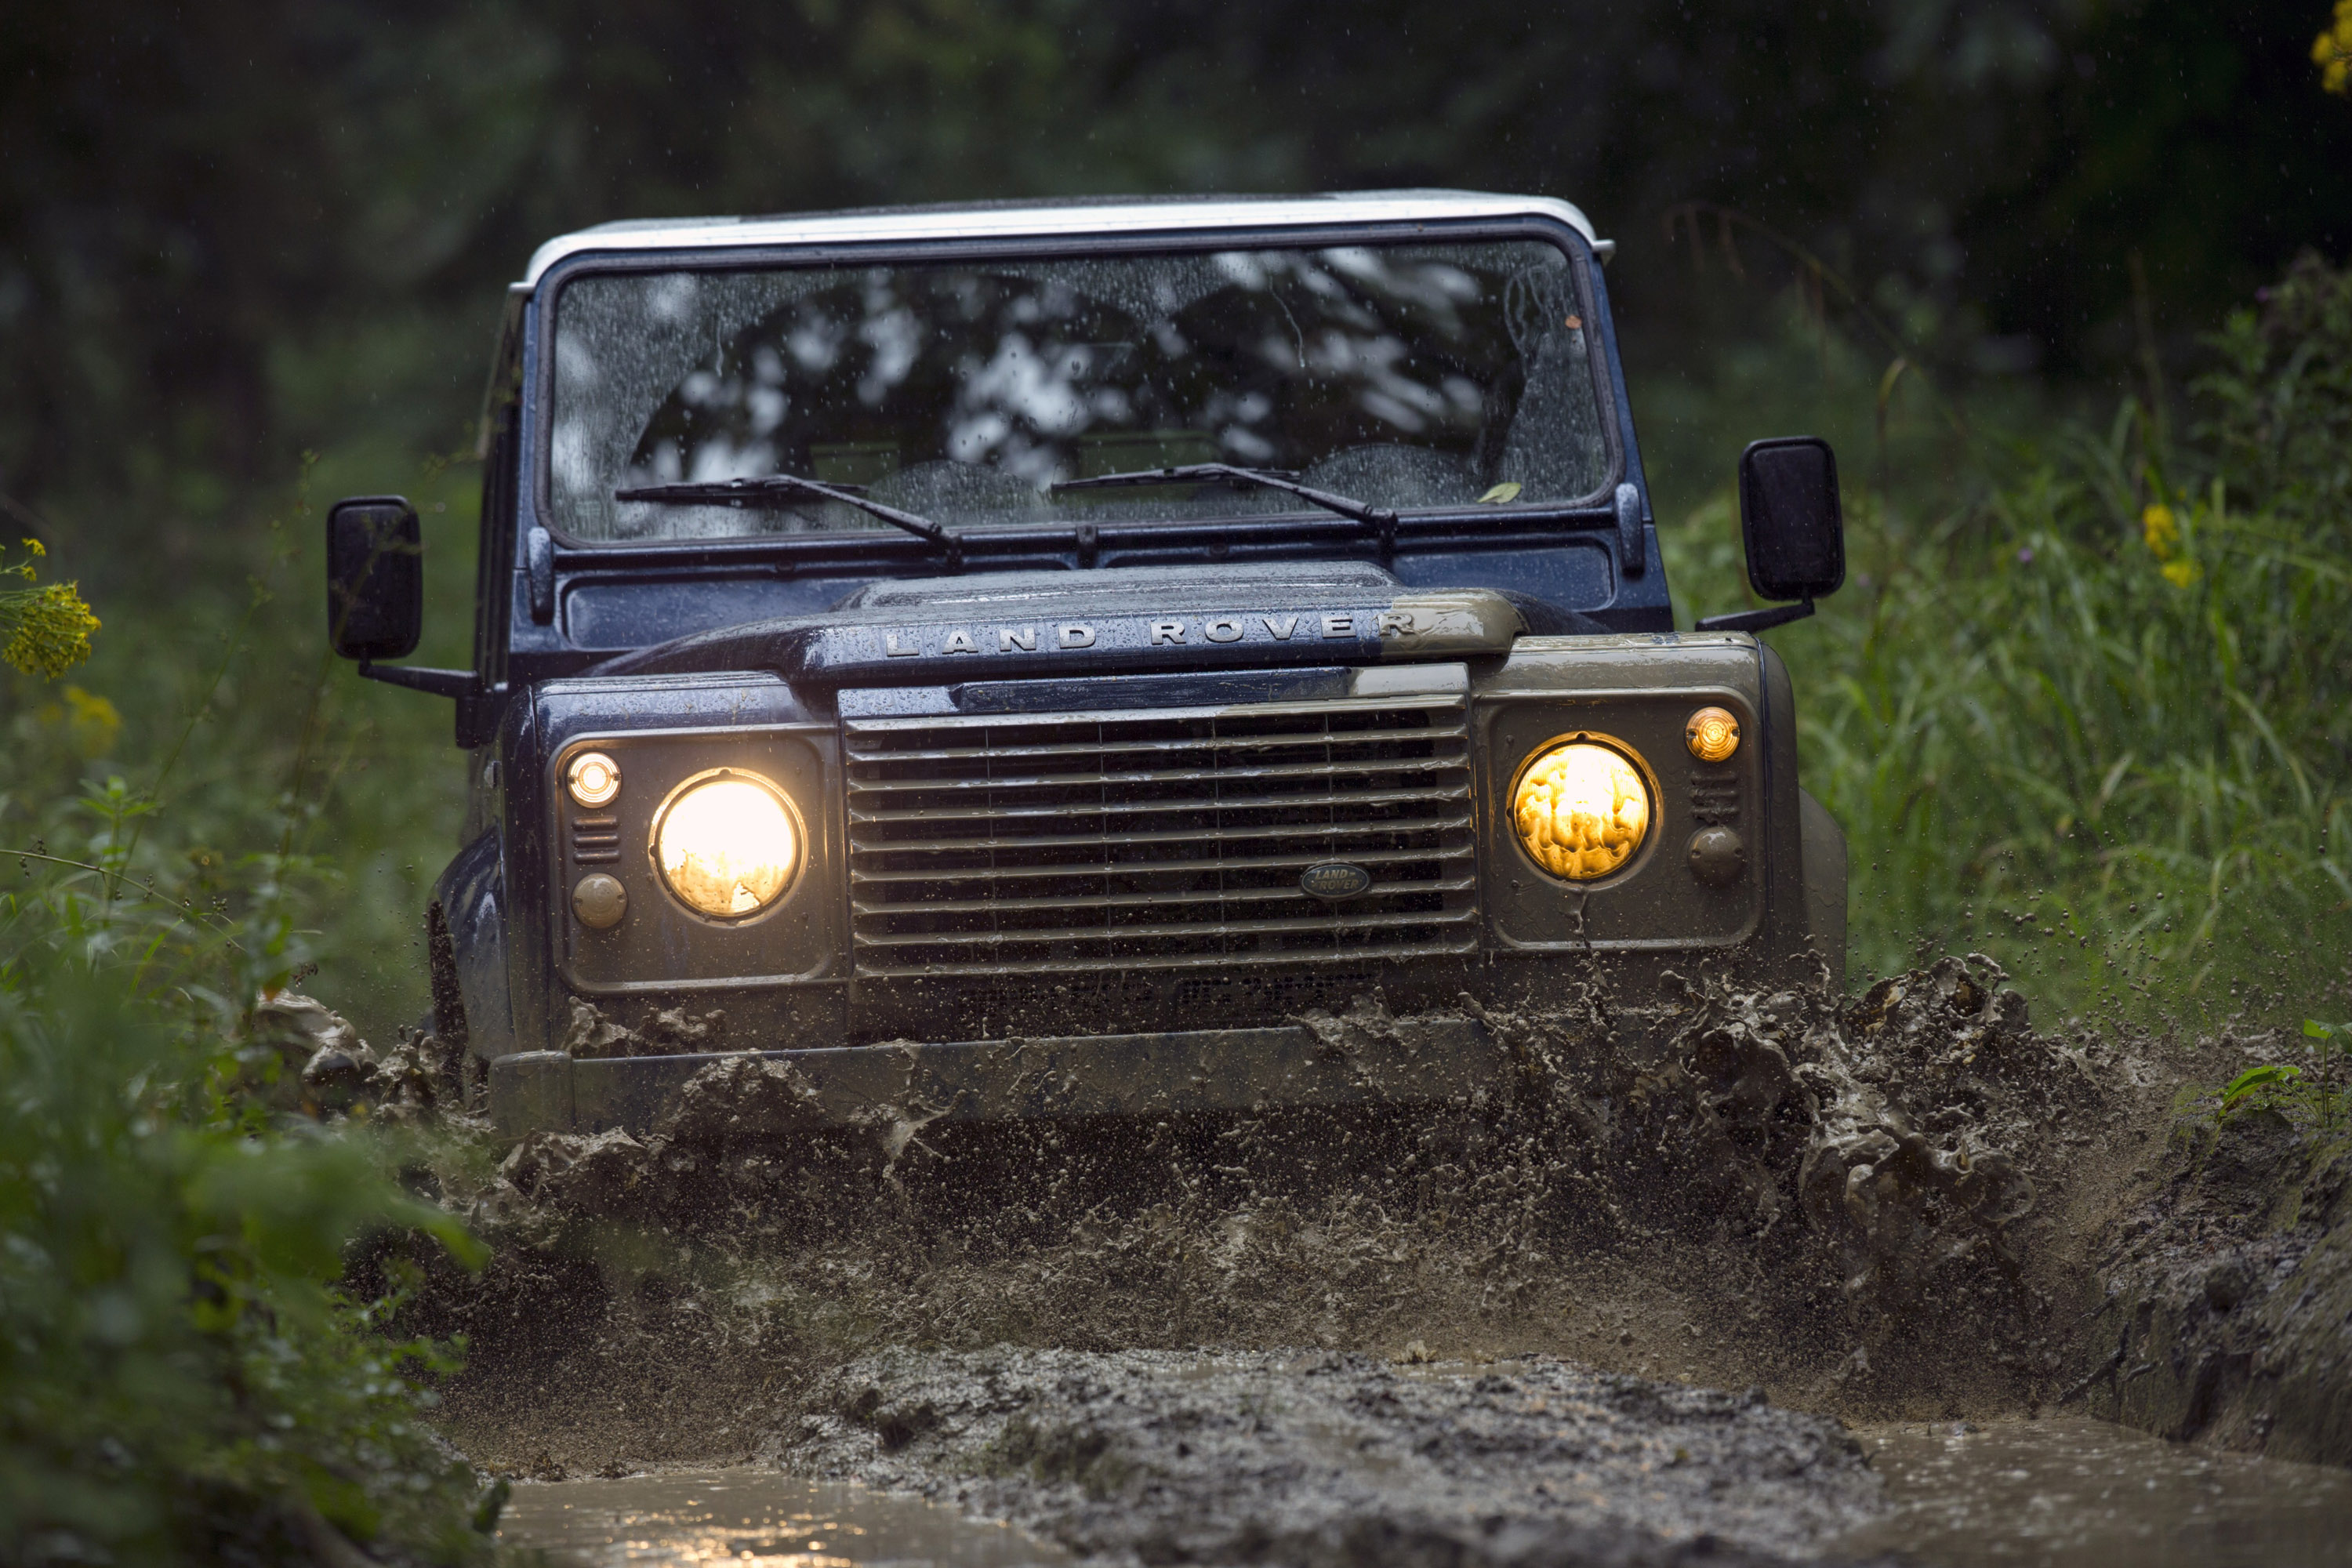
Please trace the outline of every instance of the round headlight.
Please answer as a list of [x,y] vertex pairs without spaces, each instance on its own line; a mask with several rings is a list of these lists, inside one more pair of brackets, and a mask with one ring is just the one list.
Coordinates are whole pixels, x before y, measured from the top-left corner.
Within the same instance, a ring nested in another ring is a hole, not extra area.
[[1606,877],[1622,868],[1640,847],[1648,834],[1653,814],[1648,786],[1626,755],[1611,746],[1580,737],[1549,747],[1526,765],[1514,792],[1513,819],[1522,844],[1535,862],[1552,874],[1576,881]]
[[664,807],[654,831],[655,859],[666,886],[688,907],[714,920],[743,919],[772,905],[791,883],[800,857],[799,832],[792,812],[775,785],[755,774],[722,769],[684,787]]

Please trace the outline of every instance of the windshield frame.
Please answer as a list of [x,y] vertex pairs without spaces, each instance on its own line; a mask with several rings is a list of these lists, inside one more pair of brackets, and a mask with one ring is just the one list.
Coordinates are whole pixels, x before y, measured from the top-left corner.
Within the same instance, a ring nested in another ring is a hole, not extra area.
[[[1532,212],[1520,216],[1330,224],[1277,223],[1224,228],[971,238],[949,235],[905,241],[751,245],[633,251],[621,249],[576,252],[550,268],[534,290],[529,456],[523,478],[536,521],[569,556],[801,560],[870,564],[877,575],[937,573],[939,554],[921,541],[888,529],[814,530],[750,537],[598,540],[572,535],[560,525],[552,498],[556,321],[564,287],[583,278],[662,272],[799,269],[1181,253],[1536,240],[1562,251],[1581,311],[1600,328],[1587,363],[1604,451],[1601,479],[1584,496],[1538,501],[1399,509],[1395,545],[1478,546],[1528,532],[1608,525],[1613,491],[1630,477],[1612,317],[1597,297],[1594,249],[1584,235],[1559,218]],[[1333,556],[1358,554],[1364,542],[1363,525],[1305,503],[1292,510],[1097,523],[1054,519],[961,529],[968,571],[999,556],[1006,567],[1031,565],[1051,551],[1093,553],[1100,535],[1145,536],[1176,554],[1216,554],[1219,538],[1328,540]]]

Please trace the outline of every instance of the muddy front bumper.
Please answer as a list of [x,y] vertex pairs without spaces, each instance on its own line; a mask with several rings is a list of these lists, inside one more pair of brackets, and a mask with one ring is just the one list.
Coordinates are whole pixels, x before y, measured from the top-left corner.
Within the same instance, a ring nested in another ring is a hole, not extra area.
[[1336,1020],[1328,1025],[933,1044],[914,1043],[744,1053],[579,1058],[556,1051],[523,1052],[494,1060],[489,1071],[490,1110],[501,1131],[655,1131],[695,1076],[740,1058],[791,1066],[809,1088],[793,1120],[798,1128],[871,1126],[877,1117],[976,1121],[1153,1116],[1290,1107],[1469,1102],[1500,1086],[1507,1067],[1504,1049],[1475,1018],[1392,1019],[1372,1032]]

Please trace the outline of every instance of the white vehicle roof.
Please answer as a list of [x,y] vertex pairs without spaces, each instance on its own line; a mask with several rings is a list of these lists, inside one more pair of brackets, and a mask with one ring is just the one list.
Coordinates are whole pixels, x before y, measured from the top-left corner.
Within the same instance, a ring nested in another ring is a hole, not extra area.
[[1217,196],[1167,198],[1102,198],[884,208],[802,215],[613,222],[551,239],[536,250],[519,289],[533,289],[546,272],[561,261],[587,253],[818,244],[832,245],[945,238],[1044,238],[1092,234],[1181,233],[1239,227],[1370,224],[1541,216],[1566,223],[1582,235],[1604,260],[1615,246],[1600,238],[1581,210],[1559,199],[1440,190],[1405,190],[1297,196]]

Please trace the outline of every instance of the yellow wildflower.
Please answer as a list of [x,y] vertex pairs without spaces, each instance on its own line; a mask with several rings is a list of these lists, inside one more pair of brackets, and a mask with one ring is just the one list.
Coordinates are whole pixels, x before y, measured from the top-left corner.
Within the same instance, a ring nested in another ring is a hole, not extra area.
[[2184,558],[2166,562],[2160,568],[2162,575],[2177,588],[2187,588],[2201,575],[2201,566],[2193,560]]
[[[77,584],[65,583],[0,591],[0,659],[21,672],[52,679],[90,657],[90,635],[100,628],[100,622],[77,591]],[[29,559],[0,567],[0,575],[15,575],[32,584],[37,579],[32,559],[47,553],[37,540],[24,540]]]
[[2338,95],[2352,96],[2352,0],[2336,0],[2332,25],[2315,37],[2312,50],[2312,60],[2322,68],[2322,89]]
[[2160,561],[2169,561],[2178,551],[2180,541],[2180,531],[2177,516],[2169,507],[2160,504],[2147,506],[2143,514],[2143,537],[2147,549]]
[[64,689],[68,731],[78,750],[89,758],[108,755],[122,725],[121,716],[111,700],[70,684]]
[[79,595],[75,583],[49,584],[0,595],[0,630],[7,633],[5,644],[0,644],[0,658],[21,672],[52,679],[90,657],[90,637],[101,624]]

